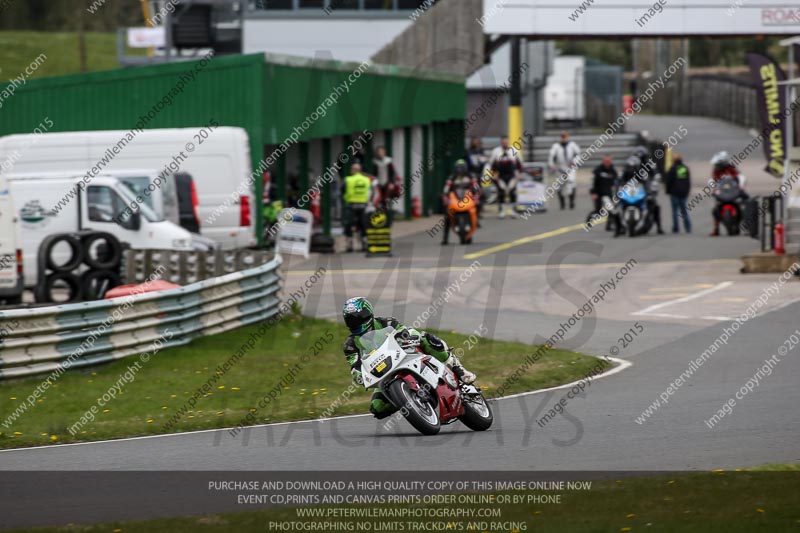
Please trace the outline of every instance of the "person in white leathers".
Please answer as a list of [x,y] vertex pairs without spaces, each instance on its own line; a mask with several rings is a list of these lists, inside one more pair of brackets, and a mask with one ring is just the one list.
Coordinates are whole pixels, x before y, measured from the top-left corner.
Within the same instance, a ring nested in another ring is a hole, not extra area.
[[570,135],[566,132],[560,133],[560,140],[552,145],[548,160],[551,172],[556,175],[556,179],[559,180],[558,194],[561,210],[565,210],[565,192],[569,199],[569,205],[570,209],[574,209],[575,205],[576,185],[577,161],[580,154],[580,148],[576,142],[570,140]]
[[516,214],[513,207],[516,203],[516,186],[519,174],[522,170],[522,160],[518,149],[510,145],[508,136],[502,136],[500,145],[492,151],[486,166],[493,176],[500,195],[500,205],[499,218],[505,218],[506,213],[516,219]]

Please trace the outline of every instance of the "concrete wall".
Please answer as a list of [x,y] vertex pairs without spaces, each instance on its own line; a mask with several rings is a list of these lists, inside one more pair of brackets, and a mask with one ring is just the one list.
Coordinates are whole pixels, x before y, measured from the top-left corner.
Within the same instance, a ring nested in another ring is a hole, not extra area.
[[378,63],[399,65],[414,69],[443,71],[468,76],[484,63],[484,40],[483,29],[479,21],[483,12],[481,0],[442,0],[418,17],[415,23],[407,28],[392,42],[382,48],[372,56],[372,60]]

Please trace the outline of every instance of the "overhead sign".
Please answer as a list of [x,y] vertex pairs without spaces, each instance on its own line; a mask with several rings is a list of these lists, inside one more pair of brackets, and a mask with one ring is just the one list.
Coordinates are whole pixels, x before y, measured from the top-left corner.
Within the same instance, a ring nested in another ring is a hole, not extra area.
[[557,37],[617,36],[634,37],[638,36],[739,35],[792,35],[800,32],[800,4],[781,0],[614,0],[609,2],[592,0],[483,0],[482,26],[485,34],[521,35],[546,38]]

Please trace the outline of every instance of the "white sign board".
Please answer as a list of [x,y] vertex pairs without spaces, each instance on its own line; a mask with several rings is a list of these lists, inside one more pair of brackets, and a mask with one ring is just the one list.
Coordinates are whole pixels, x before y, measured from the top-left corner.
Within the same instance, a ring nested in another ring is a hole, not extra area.
[[300,255],[307,259],[310,252],[311,239],[313,226],[313,214],[309,211],[290,208],[281,210],[276,223],[280,226],[276,241],[276,249],[278,253],[284,253],[294,255]]
[[132,48],[148,48],[152,47],[157,48],[166,46],[166,31],[164,27],[156,27],[152,28],[146,27],[127,28],[127,36],[128,46]]
[[550,37],[657,36],[718,35],[791,35],[800,33],[800,3],[780,0],[624,0],[602,1],[580,0],[483,0],[483,29],[485,34],[496,34]]
[[543,183],[531,181],[520,181],[517,186],[517,205],[521,207],[530,207],[542,211],[546,210],[546,189]]

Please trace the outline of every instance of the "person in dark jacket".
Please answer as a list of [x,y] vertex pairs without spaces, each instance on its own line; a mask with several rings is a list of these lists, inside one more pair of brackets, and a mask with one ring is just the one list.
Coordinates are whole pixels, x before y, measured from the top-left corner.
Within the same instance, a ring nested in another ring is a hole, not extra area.
[[691,233],[692,227],[687,207],[687,201],[691,188],[691,182],[690,169],[683,163],[682,156],[678,153],[673,153],[673,164],[668,173],[666,179],[666,189],[671,199],[673,222],[672,233],[679,233],[679,217],[683,219],[686,233]]
[[600,165],[593,170],[593,179],[592,186],[590,190],[591,197],[594,202],[594,211],[587,216],[587,224],[591,226],[596,220],[600,219],[604,216],[608,216],[607,230],[611,231],[611,213],[603,213],[604,201],[604,196],[609,199],[613,198],[615,194],[614,190],[619,177],[618,170],[614,167],[612,158],[609,156],[604,156]]

